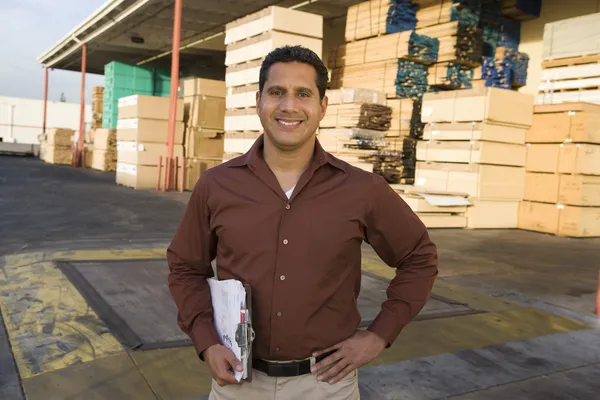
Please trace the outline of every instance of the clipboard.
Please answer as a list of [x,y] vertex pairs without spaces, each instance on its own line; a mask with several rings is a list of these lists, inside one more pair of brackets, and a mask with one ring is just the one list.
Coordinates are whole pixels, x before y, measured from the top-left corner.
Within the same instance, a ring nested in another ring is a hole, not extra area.
[[247,284],[243,284],[245,291],[245,303],[246,307],[240,309],[240,322],[237,327],[235,339],[242,352],[242,359],[241,361],[244,367],[245,375],[242,379],[243,381],[252,382],[252,346],[255,336],[252,326],[252,322],[251,318],[252,314],[252,298],[251,287]]

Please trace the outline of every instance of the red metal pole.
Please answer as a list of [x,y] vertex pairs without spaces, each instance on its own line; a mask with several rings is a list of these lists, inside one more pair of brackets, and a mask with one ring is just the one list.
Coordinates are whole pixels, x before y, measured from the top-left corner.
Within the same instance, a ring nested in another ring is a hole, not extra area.
[[170,106],[168,130],[166,170],[166,177],[165,189],[170,191],[170,186],[172,162],[174,150],[174,144],[176,121],[177,102],[178,98],[179,76],[179,52],[181,37],[182,3],[183,0],[174,0],[174,22],[173,33],[172,54],[171,77],[170,102]]
[[48,90],[48,86],[49,74],[48,67],[44,67],[44,76],[45,74],[44,83],[44,96],[43,117],[43,133],[46,133],[47,117],[47,108]]
[[84,141],[85,105],[85,79],[87,59],[87,44],[83,42],[82,46],[81,81],[81,89],[80,112],[80,125],[78,142],[77,159],[77,167],[84,167],[83,153],[84,145]]

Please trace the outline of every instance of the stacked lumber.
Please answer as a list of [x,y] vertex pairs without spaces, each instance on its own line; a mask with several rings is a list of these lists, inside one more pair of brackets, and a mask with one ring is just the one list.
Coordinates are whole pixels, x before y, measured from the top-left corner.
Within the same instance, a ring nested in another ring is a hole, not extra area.
[[537,104],[558,104],[572,102],[585,102],[589,103],[600,104],[600,53],[597,54],[550,61],[541,63],[545,67],[541,73],[540,83],[538,86]]
[[417,20],[416,29],[418,29],[455,21],[471,26],[476,26],[479,21],[479,17],[475,10],[471,8],[461,6],[457,1],[456,3],[449,0],[413,0],[420,7],[416,14]]
[[463,65],[469,67],[475,67],[481,64],[481,58],[483,55],[483,33],[481,29],[476,26],[472,26],[460,23],[456,21],[419,29],[416,32],[421,35],[439,39],[439,50],[437,62],[451,62]]
[[[160,170],[165,171],[166,159],[168,152],[167,144],[168,140],[168,127],[170,107],[170,99],[166,97],[154,96],[134,95],[118,99],[117,139],[116,147],[117,151],[116,183],[136,189],[152,189],[157,187],[159,166],[163,166]],[[181,167],[184,162],[183,140],[184,134],[184,109],[183,100],[178,99],[176,103],[174,144],[173,151],[173,163],[171,181],[179,187],[181,175]]]
[[467,89],[473,87],[471,82],[473,79],[474,73],[473,69],[467,68],[461,65],[453,63],[440,63],[428,68],[428,85],[432,87],[447,89],[458,89],[465,88]]
[[[532,122],[533,106],[533,96],[514,91],[483,87],[471,89],[426,94],[423,100],[422,119],[426,124],[423,140],[417,143],[417,164],[414,187],[428,191],[466,194],[471,204],[468,208],[463,228],[517,228],[520,202],[523,198],[526,156],[525,135]],[[440,224],[444,227],[444,221],[440,218]]]
[[362,103],[332,105],[328,106],[327,112],[320,124],[320,128],[333,128],[356,127],[366,129],[386,131],[391,127],[392,109],[384,105],[361,102]]
[[333,48],[330,52],[328,64],[330,68],[349,66],[382,61],[393,61],[399,59],[411,60],[429,64],[436,61],[437,57],[439,42],[437,39],[417,34],[413,31],[407,31],[346,43]]
[[534,19],[540,17],[541,7],[541,0],[501,0],[501,4],[502,8],[501,11],[503,16],[509,17],[515,20],[524,21]]
[[474,73],[476,79],[480,79],[484,81],[485,86],[507,89],[517,89],[525,85],[527,80],[527,73],[529,62],[529,55],[519,52],[515,50],[502,47],[497,47],[495,57],[483,57],[483,62],[481,68],[477,68]]
[[102,171],[106,171],[115,172],[117,164],[117,137],[115,129],[109,129],[101,128],[93,131],[93,147],[92,147],[90,168]]
[[94,129],[102,128],[102,120],[104,91],[104,87],[100,86],[93,86],[92,89],[92,119],[91,128]]
[[356,167],[369,172],[373,172],[373,164],[369,161],[369,157],[376,153],[385,145],[384,141],[385,131],[359,128],[320,128],[317,134],[317,138],[323,149],[338,158]]
[[345,41],[348,42],[386,34],[414,30],[417,21],[416,17],[417,7],[411,0],[371,0],[354,5],[348,8],[345,32]]
[[223,159],[225,141],[224,136],[224,124],[226,108],[226,90],[225,81],[200,78],[193,78],[183,81],[183,95],[185,132],[183,145],[185,161],[184,170],[184,190],[192,190],[197,181],[206,170],[221,163]]
[[42,134],[40,140],[40,159],[51,164],[61,164],[68,165],[72,162],[74,130],[66,128],[54,128],[49,130],[46,134]]
[[274,49],[288,45],[300,45],[313,51],[320,57],[322,56],[323,16],[293,9],[271,6],[226,24],[225,40],[226,50],[225,60],[226,70],[225,82],[226,90],[224,126],[224,159],[226,160],[248,151],[263,129],[255,108],[256,102],[255,97],[258,87],[260,68],[263,60]]
[[524,200],[521,205],[519,217],[519,228],[558,235],[576,237],[591,237],[600,236],[600,105],[585,103],[565,103],[556,105],[536,105],[534,109],[533,124],[527,135],[528,144]]

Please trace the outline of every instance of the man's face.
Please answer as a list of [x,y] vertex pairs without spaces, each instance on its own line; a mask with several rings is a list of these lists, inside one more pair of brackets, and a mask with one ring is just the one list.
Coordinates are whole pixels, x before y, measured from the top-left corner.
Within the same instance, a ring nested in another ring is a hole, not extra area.
[[272,144],[282,150],[292,150],[298,148],[308,141],[316,131],[325,114],[327,106],[327,97],[320,101],[316,80],[317,76],[314,68],[310,65],[297,62],[276,63],[271,66],[262,93],[257,92],[257,111],[266,135]]

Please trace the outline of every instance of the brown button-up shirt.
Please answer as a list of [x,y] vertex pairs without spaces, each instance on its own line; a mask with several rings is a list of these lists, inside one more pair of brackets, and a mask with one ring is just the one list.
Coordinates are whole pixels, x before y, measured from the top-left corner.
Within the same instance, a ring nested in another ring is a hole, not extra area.
[[214,276],[210,261],[216,258],[218,279],[237,279],[252,286],[253,327],[256,334],[253,350],[255,357],[274,360],[309,358],[313,351],[326,348],[353,335],[362,320],[357,307],[361,275],[361,242],[368,241],[385,263],[397,270],[380,313],[368,328],[391,344],[403,328],[422,309],[429,297],[437,271],[437,250],[422,222],[383,178],[354,167],[325,152],[317,141],[312,164],[302,175],[289,200],[262,157],[262,135],[247,154],[208,170],[196,184],[179,227],[167,252],[170,271],[169,287],[179,311],[177,324],[191,338],[199,354],[220,340],[214,328],[210,293],[206,278]]

